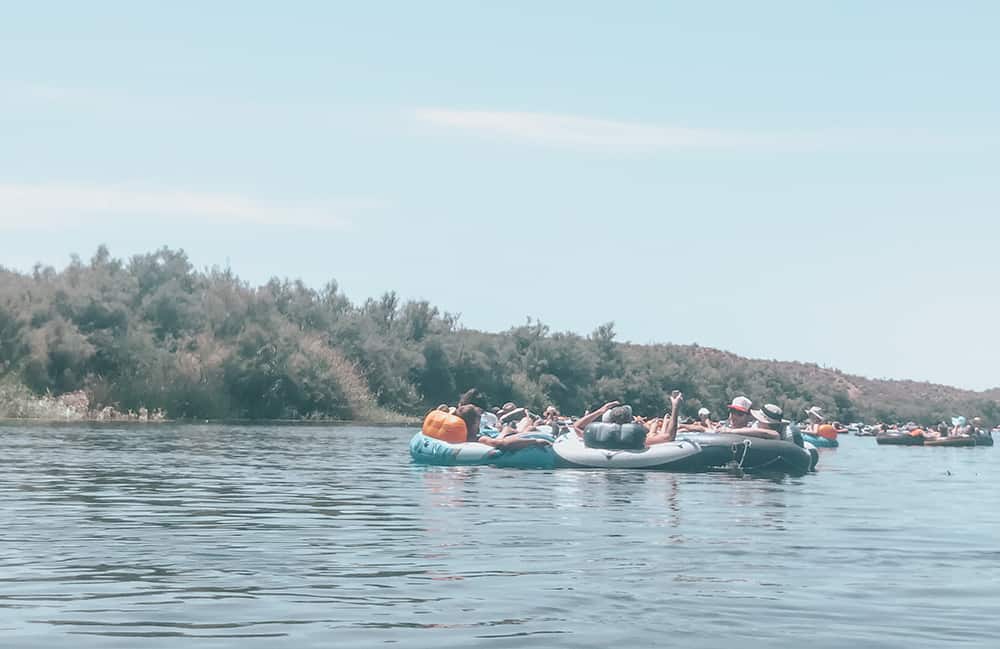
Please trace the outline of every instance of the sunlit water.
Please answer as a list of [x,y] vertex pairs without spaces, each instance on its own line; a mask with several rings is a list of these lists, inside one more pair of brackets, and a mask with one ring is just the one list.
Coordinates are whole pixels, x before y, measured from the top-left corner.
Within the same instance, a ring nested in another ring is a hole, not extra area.
[[842,447],[823,452],[818,473],[800,478],[761,479],[723,473],[690,475],[649,472],[426,467],[411,465],[406,448],[412,429],[358,427],[98,426],[0,425],[4,469],[0,477],[0,641],[4,647],[359,647],[389,644],[435,647],[662,647],[995,647],[1000,640],[1000,499],[995,449],[877,447],[872,438],[841,437]]

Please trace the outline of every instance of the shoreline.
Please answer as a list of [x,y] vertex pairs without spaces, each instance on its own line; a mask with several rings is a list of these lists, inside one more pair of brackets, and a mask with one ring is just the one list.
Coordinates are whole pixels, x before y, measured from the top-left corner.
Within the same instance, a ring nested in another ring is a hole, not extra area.
[[18,418],[0,417],[0,425],[9,424],[27,424],[70,425],[91,424],[101,426],[116,426],[120,425],[137,426],[159,426],[165,424],[184,426],[203,425],[263,426],[308,427],[333,427],[360,426],[386,428],[395,427],[420,427],[421,420],[385,421],[344,420],[302,420],[280,419],[275,420],[243,419],[216,419],[208,420],[186,419],[162,419],[142,421],[134,419],[58,418]]

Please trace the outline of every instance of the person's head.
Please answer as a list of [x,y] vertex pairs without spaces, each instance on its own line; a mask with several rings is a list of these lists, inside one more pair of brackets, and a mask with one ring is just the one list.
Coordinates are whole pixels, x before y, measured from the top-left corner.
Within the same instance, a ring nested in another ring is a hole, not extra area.
[[471,388],[462,394],[457,405],[460,406],[469,404],[482,406],[485,405],[483,395],[475,388]]
[[501,424],[517,425],[515,424],[528,415],[526,408],[516,406],[513,402],[507,402],[501,408],[498,414],[498,417]]
[[731,424],[737,427],[744,426],[748,424],[750,420],[750,411],[752,407],[752,401],[748,398],[744,396],[739,396],[734,398],[729,406],[729,416]]
[[773,404],[766,404],[759,409],[755,409],[751,411],[751,415],[759,424],[762,427],[773,430],[779,430],[783,421],[783,410],[779,407]]
[[703,420],[708,419],[710,415],[710,412],[708,408],[703,407],[698,410],[698,419]]
[[615,424],[623,424],[632,423],[633,417],[631,406],[627,405],[622,405],[609,409],[602,417],[602,421]]
[[550,419],[559,417],[560,415],[558,408],[553,405],[549,405],[543,412],[543,418]]
[[467,439],[472,440],[477,439],[480,429],[480,422],[482,411],[479,407],[471,404],[465,404],[457,408],[455,414],[465,422],[467,433]]

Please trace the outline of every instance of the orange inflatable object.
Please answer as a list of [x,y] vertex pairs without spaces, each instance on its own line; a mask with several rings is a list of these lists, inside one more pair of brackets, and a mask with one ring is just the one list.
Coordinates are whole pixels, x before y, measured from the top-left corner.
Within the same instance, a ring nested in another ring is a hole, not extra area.
[[909,433],[910,435],[915,437],[924,435],[924,430],[923,430],[919,428],[913,430]]
[[467,441],[467,428],[465,422],[457,416],[438,410],[432,410],[425,418],[422,428],[423,435],[451,443],[463,443]]
[[821,424],[817,429],[817,435],[829,439],[837,439],[838,434],[835,427],[829,424]]

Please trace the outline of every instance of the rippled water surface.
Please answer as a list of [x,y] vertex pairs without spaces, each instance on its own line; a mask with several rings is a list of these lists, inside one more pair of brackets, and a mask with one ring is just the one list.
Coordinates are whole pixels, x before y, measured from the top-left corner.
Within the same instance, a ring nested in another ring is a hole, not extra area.
[[382,645],[449,647],[741,646],[880,647],[995,647],[1000,640],[1000,500],[995,449],[877,447],[871,438],[841,437],[842,447],[823,452],[818,473],[800,478],[762,479],[725,473],[686,475],[653,472],[547,471],[412,466],[406,448],[412,429],[348,427],[129,426],[0,425],[4,470],[0,477],[0,635],[4,647],[360,647]]

